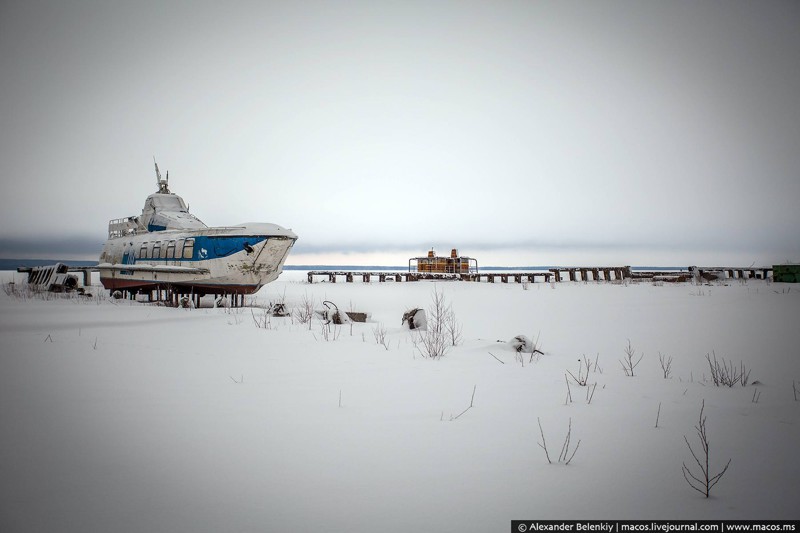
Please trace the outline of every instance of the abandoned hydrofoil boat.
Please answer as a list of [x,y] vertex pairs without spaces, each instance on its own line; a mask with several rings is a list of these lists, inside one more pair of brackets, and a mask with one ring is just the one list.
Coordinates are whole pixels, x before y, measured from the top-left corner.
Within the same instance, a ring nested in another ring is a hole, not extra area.
[[199,297],[208,294],[225,294],[236,295],[253,294],[265,284],[277,279],[282,271],[284,262],[297,237],[291,230],[270,223],[246,223],[229,227],[209,227],[191,213],[181,197],[168,190],[168,174],[163,180],[156,162],[155,167],[159,191],[148,196],[141,215],[111,220],[108,227],[108,237],[99,259],[98,269],[103,286],[111,292],[118,290],[132,293],[145,293],[164,289],[173,294],[191,294]]

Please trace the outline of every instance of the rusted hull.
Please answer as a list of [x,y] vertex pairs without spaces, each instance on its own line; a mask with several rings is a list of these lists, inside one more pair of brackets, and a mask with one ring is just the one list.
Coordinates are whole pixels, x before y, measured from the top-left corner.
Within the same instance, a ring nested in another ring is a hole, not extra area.
[[209,283],[205,284],[195,283],[169,283],[156,281],[131,280],[108,278],[101,278],[101,282],[106,289],[112,291],[118,290],[130,292],[141,292],[145,293],[157,290],[170,290],[177,293],[186,294],[191,293],[200,295],[215,294],[242,294],[249,295],[258,292],[264,285],[243,285],[221,284]]

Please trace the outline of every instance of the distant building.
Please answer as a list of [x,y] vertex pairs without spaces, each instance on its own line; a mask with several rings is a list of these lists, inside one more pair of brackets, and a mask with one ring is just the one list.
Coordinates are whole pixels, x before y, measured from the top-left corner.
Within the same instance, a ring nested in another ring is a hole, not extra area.
[[449,257],[437,256],[432,248],[425,257],[409,258],[409,272],[414,271],[422,273],[448,273],[457,274],[478,273],[478,265],[476,259],[464,256],[459,256],[457,249],[452,249]]
[[[782,282],[795,283],[800,282],[800,265],[796,264],[785,264],[783,265],[773,265],[773,281],[778,282]],[[766,274],[764,276],[766,279]]]

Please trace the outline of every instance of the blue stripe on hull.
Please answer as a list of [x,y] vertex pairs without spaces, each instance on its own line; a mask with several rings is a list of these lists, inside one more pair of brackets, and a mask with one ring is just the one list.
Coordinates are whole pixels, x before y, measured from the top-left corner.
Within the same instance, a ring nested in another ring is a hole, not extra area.
[[226,257],[245,250],[246,246],[254,246],[267,239],[262,236],[195,236],[194,248],[192,260],[208,260]]
[[[179,237],[173,236],[157,240],[161,243],[161,251],[165,250],[168,242],[179,240],[193,240],[192,258],[183,257],[183,249],[177,251],[177,256],[173,258],[167,257],[139,257],[141,243],[135,243],[133,248],[124,251],[121,263],[126,264],[135,264],[139,262],[147,262],[155,264],[162,263],[202,261],[217,259],[228,257],[245,250],[245,245],[254,247],[270,238],[263,236],[195,236],[188,235]],[[149,250],[152,251],[152,244],[156,240],[146,241],[150,243]]]

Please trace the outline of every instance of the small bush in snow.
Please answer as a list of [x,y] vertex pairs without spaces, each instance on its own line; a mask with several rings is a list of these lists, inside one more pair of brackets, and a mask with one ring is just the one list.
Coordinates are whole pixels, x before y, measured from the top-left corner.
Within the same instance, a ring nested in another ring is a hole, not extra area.
[[626,376],[634,377],[634,371],[635,367],[639,364],[642,359],[644,354],[641,354],[637,359],[635,356],[636,352],[631,345],[630,340],[628,340],[628,344],[624,351],[625,355],[620,361]]
[[[426,317],[424,334],[419,332],[414,340],[414,345],[423,357],[435,359],[444,356],[460,337],[460,325],[456,322],[451,308],[447,303],[443,294],[435,286],[431,299],[431,305],[423,316]],[[420,310],[416,310],[412,317],[416,325]],[[418,331],[423,328],[416,326]]]
[[734,365],[732,361],[727,361],[722,357],[719,361],[713,351],[713,361],[711,354],[707,354],[706,357],[710,368],[711,378],[715,386],[723,386],[732,387],[738,383],[745,387],[748,384],[750,371],[746,369],[745,365],[741,361],[738,370]]
[[[569,419],[568,430],[558,458],[558,463],[569,465],[576,453],[580,445],[581,441],[579,439],[577,444],[570,455],[571,433],[571,418]],[[540,419],[536,418],[538,423],[542,440],[542,442],[537,444],[544,450],[548,463],[552,464],[552,461],[550,457]]]
[[377,344],[382,345],[387,350],[389,349],[386,338],[387,331],[383,324],[381,322],[372,330]]
[[699,422],[695,428],[702,450],[699,454],[695,452],[685,435],[684,439],[700,471],[699,473],[695,474],[683,463],[682,469],[684,477],[688,484],[695,490],[703,494],[708,498],[710,494],[710,490],[716,485],[727,470],[731,462],[730,458],[724,468],[717,474],[712,476],[710,473],[709,458],[709,443],[706,428],[706,418],[703,413],[704,409],[704,400],[701,406]]
[[272,329],[271,322],[271,307],[262,308],[261,312],[257,315],[251,307],[251,315],[253,319],[255,326],[260,329]]
[[451,345],[456,346],[462,342],[462,325],[456,320],[454,312],[450,308],[445,318],[444,329],[445,333],[447,336]]
[[314,303],[313,298],[309,298],[307,294],[305,294],[298,307],[293,310],[293,318],[302,324],[308,324],[310,330],[313,317],[314,317]]
[[667,356],[659,351],[659,360],[662,370],[664,379],[669,379],[671,376],[671,367],[673,359],[671,356]]
[[588,377],[592,366],[592,362],[584,355],[583,358],[578,358],[579,367],[577,372],[577,376],[568,370],[566,371],[572,379],[580,386],[587,386],[588,382]]
[[320,320],[320,333],[323,340],[327,341],[336,341],[341,333],[341,327],[340,327],[331,321]]
[[413,341],[415,347],[423,357],[434,359],[442,357],[448,352],[451,346],[448,341],[447,336],[441,332],[432,329],[428,329],[423,332],[417,333]]

